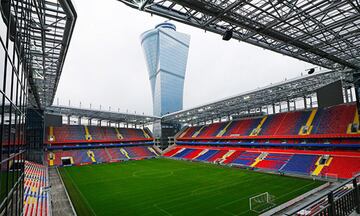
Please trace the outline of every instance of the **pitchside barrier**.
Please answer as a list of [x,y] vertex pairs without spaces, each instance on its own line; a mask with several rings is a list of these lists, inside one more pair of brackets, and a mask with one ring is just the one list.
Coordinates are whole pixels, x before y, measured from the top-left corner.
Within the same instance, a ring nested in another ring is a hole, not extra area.
[[313,201],[308,203],[293,210],[284,215],[292,215],[296,216],[303,215],[315,215],[338,216],[347,216],[355,212],[360,215],[360,174],[359,174],[351,179],[344,182],[336,188],[330,191],[326,194]]

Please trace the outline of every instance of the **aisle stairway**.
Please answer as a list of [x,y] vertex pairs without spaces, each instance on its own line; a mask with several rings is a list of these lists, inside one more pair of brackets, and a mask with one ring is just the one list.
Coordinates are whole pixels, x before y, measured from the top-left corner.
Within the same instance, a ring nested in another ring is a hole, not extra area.
[[317,176],[321,173],[324,168],[325,167],[326,167],[330,166],[330,162],[331,163],[333,158],[328,155],[326,155],[319,157],[319,158],[316,163],[315,165],[316,167],[314,171],[313,170],[312,175]]

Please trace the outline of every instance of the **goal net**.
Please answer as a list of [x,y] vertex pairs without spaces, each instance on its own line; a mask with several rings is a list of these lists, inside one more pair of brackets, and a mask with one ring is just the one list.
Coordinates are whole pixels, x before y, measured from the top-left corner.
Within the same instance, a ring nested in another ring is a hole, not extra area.
[[249,198],[249,200],[250,210],[255,212],[257,213],[261,213],[265,211],[270,209],[276,205],[274,202],[275,197],[271,195],[267,192],[254,196]]
[[328,181],[338,181],[338,175],[334,173],[325,173],[325,179]]

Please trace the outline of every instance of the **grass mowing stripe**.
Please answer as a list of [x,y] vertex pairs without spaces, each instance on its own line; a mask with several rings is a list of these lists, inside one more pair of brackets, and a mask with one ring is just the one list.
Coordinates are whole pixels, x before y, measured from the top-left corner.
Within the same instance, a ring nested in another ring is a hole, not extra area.
[[[71,175],[70,177],[71,181],[74,185],[76,190],[80,195],[83,199],[87,206],[93,214],[94,215],[96,215],[94,211],[86,198],[79,189],[77,185],[75,184],[73,179]],[[67,173],[66,169],[65,172]]]
[[[149,160],[135,161],[77,167],[69,167],[61,168],[66,170],[64,181],[74,185],[71,191],[77,195],[70,197],[81,201],[72,202],[77,210],[77,203],[86,208],[86,200],[97,216],[105,215],[160,216],[158,215],[171,216],[195,215],[199,216],[226,215],[258,215],[253,212],[249,212],[248,198],[264,192],[268,192],[276,197],[276,204],[280,204],[322,184],[321,182],[298,178],[266,174],[209,164],[165,159],[153,159]],[[79,216],[88,214],[84,212],[78,212]]]
[[[238,185],[240,183],[234,183],[232,182],[225,185],[222,184],[226,182],[219,177],[220,181],[216,182],[221,184],[221,185],[222,186],[214,185],[208,185],[201,187],[195,189],[190,191],[184,191],[184,189],[180,187],[177,188],[182,192],[180,193],[174,193],[177,191],[172,190],[174,196],[168,197],[172,199],[168,199],[165,203],[170,203],[179,200],[181,200],[192,195],[199,195],[202,193],[197,193],[194,191],[203,190],[202,194],[203,193],[208,193],[213,191],[217,191],[223,188],[227,188],[229,187]],[[151,200],[147,200],[149,201],[142,202],[138,202],[133,206],[146,206],[145,204],[153,201]],[[243,183],[253,181],[253,179],[249,177],[250,178],[247,178],[244,176],[241,183]],[[191,199],[190,201],[185,201],[179,203],[182,204],[188,202],[192,202]],[[133,193],[131,198],[135,198],[134,193]],[[207,177],[212,176],[212,174],[208,174]],[[145,208],[152,208],[149,206],[147,207],[142,207]],[[245,179],[250,179],[245,181],[243,180]],[[214,195],[207,195],[210,196],[216,196]],[[142,188],[138,188],[139,191]],[[163,205],[164,203],[165,202],[161,203]],[[179,184],[176,186],[180,186]],[[212,188],[217,187],[214,189]],[[155,192],[157,191],[152,191]]]
[[78,188],[76,184],[68,173],[66,169],[59,169],[60,173],[70,197],[75,209],[77,214],[80,215],[84,215],[95,216],[96,214],[86,199]]

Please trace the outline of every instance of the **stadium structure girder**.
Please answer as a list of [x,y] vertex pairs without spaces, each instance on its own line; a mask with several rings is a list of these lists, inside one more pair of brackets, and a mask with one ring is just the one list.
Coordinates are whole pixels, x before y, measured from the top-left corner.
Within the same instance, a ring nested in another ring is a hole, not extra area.
[[149,116],[145,115],[141,115],[125,113],[106,111],[102,110],[88,109],[78,108],[72,107],[56,106],[46,107],[45,113],[49,114],[53,114],[69,116],[83,117],[88,119],[92,119],[103,120],[112,122],[117,123],[128,123],[138,125],[146,125],[154,122],[160,119],[160,117]]
[[314,64],[327,68],[336,69],[343,68],[360,69],[360,0],[290,0],[286,1],[270,0],[118,0],[129,6],[157,15],[181,22],[186,24],[222,35],[228,30],[233,30],[233,38]]
[[320,88],[337,81],[341,80],[345,88],[349,87],[353,85],[353,70],[349,70],[345,71],[330,71],[308,75],[284,81],[238,95],[189,109],[183,110],[163,116],[162,121],[166,123],[189,124],[195,124],[221,118],[255,109],[274,104],[278,104],[282,102],[293,101],[296,99],[307,97],[314,94]]
[[[14,25],[17,30],[17,35],[20,39],[19,46],[24,57],[25,61],[25,66],[28,72],[30,88],[30,93],[29,97],[31,105],[43,109],[53,103],[54,98],[62,70],[77,16],[76,12],[70,0],[11,0],[11,13],[14,20]],[[26,14],[20,13],[14,13],[15,10],[22,11],[26,11]]]
[[53,106],[46,108],[46,113],[53,114],[109,121],[114,123],[118,122],[140,125],[154,124],[153,123],[160,120],[164,123],[175,124],[195,124],[221,118],[248,112],[250,110],[261,108],[275,104],[287,102],[293,102],[298,99],[303,98],[307,98],[314,95],[318,89],[332,83],[341,80],[344,88],[354,87],[354,70],[346,70],[344,71],[330,71],[318,73],[311,75],[306,75],[292,79],[287,80],[240,94],[220,100],[195,107],[168,114],[161,117],[115,112],[101,110],[89,109],[61,106]]

